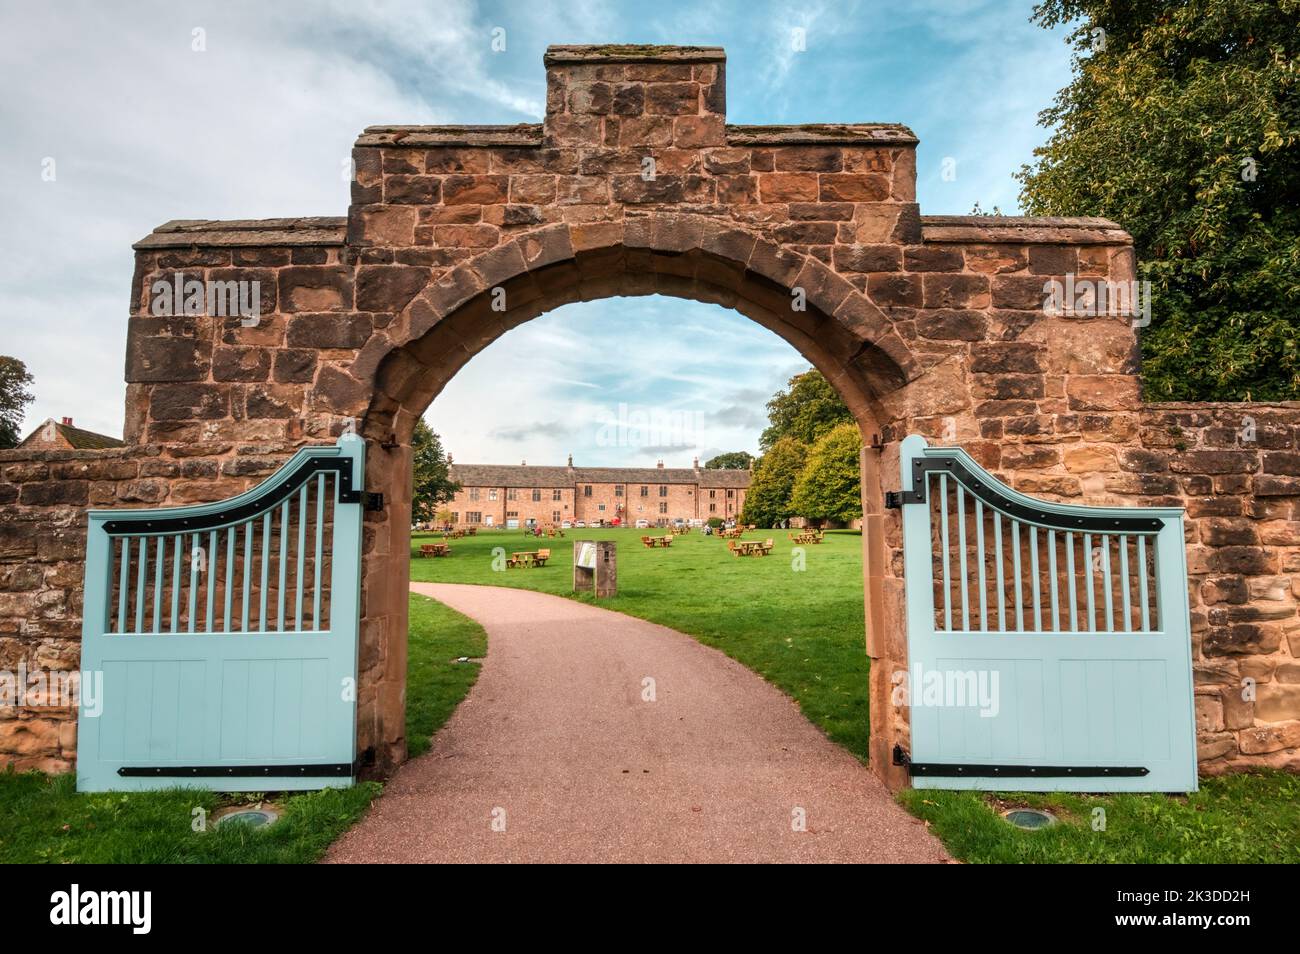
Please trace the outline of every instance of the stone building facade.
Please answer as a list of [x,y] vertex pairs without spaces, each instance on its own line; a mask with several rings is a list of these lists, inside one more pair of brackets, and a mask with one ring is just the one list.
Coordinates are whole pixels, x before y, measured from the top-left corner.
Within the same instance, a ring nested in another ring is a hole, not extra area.
[[655,468],[601,468],[573,467],[571,457],[567,466],[451,465],[451,478],[463,486],[448,505],[454,525],[465,526],[513,527],[570,523],[635,525],[641,520],[658,527],[708,520],[711,516],[726,520],[738,517],[751,476],[749,470],[719,470],[701,469],[697,458],[691,468],[665,468],[661,460]]
[[[260,481],[302,444],[328,442],[353,427],[367,439],[367,489],[384,493],[385,509],[367,515],[364,534],[357,740],[386,769],[403,757],[411,429],[435,396],[469,359],[509,329],[570,301],[661,293],[732,307],[785,338],[835,385],[862,429],[863,543],[873,767],[892,786],[906,783],[889,752],[908,741],[908,713],[891,702],[892,676],[907,665],[899,518],[883,506],[883,491],[898,488],[898,441],[911,432],[965,447],[985,466],[1024,492],[1086,504],[1173,504],[1187,507],[1193,653],[1202,772],[1300,764],[1300,405],[1149,404],[1141,400],[1136,329],[1125,315],[1061,316],[1044,308],[1045,284],[1053,280],[1131,281],[1136,275],[1131,240],[1118,224],[1099,219],[922,216],[915,197],[916,137],[895,124],[745,126],[726,123],[726,57],[719,48],[552,47],[546,55],[546,115],[541,123],[504,127],[374,127],[356,140],[352,204],[345,218],[168,222],[137,243],[126,359],[125,449],[0,452],[0,666],[77,666],[86,509],[223,500]],[[73,757],[72,713],[51,707],[0,707],[0,759],[22,767],[67,768]],[[158,316],[149,307],[149,288],[180,271],[208,282],[259,282],[260,321],[206,314]]]

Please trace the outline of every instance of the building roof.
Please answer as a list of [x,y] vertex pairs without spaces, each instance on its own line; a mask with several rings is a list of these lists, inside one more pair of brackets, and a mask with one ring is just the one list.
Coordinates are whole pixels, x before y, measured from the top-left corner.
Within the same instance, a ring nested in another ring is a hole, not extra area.
[[748,488],[752,474],[747,470],[711,470],[705,469],[644,467],[638,468],[505,465],[453,464],[449,467],[451,479],[467,487],[565,488],[584,483],[663,484],[698,484],[704,487]]
[[19,445],[23,446],[43,432],[46,427],[53,426],[61,437],[75,450],[91,450],[124,447],[126,443],[120,439],[75,427],[69,422],[58,422],[50,417],[27,435]]

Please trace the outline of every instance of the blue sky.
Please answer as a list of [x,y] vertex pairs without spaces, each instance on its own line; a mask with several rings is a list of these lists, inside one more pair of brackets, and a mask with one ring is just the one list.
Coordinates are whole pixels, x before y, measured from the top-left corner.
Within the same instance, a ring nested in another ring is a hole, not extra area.
[[[65,415],[97,431],[121,433],[124,388],[122,372],[133,242],[167,219],[344,214],[349,196],[341,169],[362,126],[386,123],[509,123],[540,120],[544,93],[543,50],[550,43],[637,42],[722,45],[728,53],[728,119],[738,123],[902,121],[919,135],[918,191],[923,213],[966,213],[975,204],[1017,211],[1014,173],[1046,135],[1034,120],[1070,76],[1064,35],[1029,24],[1030,3],[976,0],[807,3],[606,3],[536,0],[527,3],[405,2],[363,4],[352,0],[313,3],[59,2],[39,5],[2,0],[0,9],[0,197],[7,225],[0,235],[0,351],[23,357],[37,378],[28,424]],[[513,331],[475,359],[436,400],[428,415],[459,460],[550,462],[570,452],[585,463],[642,463],[662,456],[677,464],[724,449],[755,449],[764,399],[803,363],[795,351],[758,326],[714,306],[652,297],[568,306]],[[610,440],[608,423],[620,407],[691,423],[672,441]],[[492,52],[493,28],[505,29],[506,51]],[[791,49],[794,28],[805,30],[806,51]],[[55,180],[41,178],[47,158],[55,159]],[[956,178],[943,179],[944,159],[955,160]],[[204,51],[194,51],[194,30],[202,30]]]

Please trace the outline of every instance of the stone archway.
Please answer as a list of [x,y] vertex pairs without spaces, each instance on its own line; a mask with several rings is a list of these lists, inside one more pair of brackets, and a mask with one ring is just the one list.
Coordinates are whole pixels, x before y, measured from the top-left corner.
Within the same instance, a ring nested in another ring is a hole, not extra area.
[[886,559],[880,509],[883,493],[879,477],[881,398],[907,384],[919,366],[878,307],[816,259],[786,251],[746,230],[727,227],[703,216],[648,212],[617,222],[582,228],[560,225],[522,236],[467,261],[411,299],[381,344],[373,340],[358,356],[353,372],[367,384],[370,401],[360,429],[371,442],[368,487],[385,495],[387,520],[376,524],[365,571],[365,620],[383,638],[383,677],[366,687],[375,693],[373,739],[399,760],[404,739],[405,639],[410,553],[410,439],[416,420],[463,365],[507,331],[565,303],[609,297],[663,294],[731,307],[784,338],[829,379],[852,411],[863,434],[861,473],[866,531],[863,536],[868,632],[881,632],[885,623],[880,570]]

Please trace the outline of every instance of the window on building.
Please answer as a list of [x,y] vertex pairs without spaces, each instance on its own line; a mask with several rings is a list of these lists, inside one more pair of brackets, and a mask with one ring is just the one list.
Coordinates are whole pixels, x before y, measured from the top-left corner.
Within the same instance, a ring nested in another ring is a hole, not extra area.
[[561,521],[561,511],[552,511],[552,521],[557,523]]
[[488,497],[489,501],[496,501],[498,498],[498,491],[495,489],[490,489],[488,493]]
[[660,485],[658,489],[660,497],[667,497],[668,489],[666,485]]
[[598,511],[602,512],[606,510],[606,505],[602,503],[598,505]]
[[649,487],[644,485],[640,489],[640,496],[645,497],[649,496]]
[[562,500],[562,491],[559,489],[554,489],[552,493],[552,501],[558,501]]
[[716,496],[716,490],[711,490],[710,489],[709,494],[710,499],[714,499]]
[[727,498],[730,499],[734,498],[734,490],[728,490],[727,493]]
[[480,498],[480,488],[474,487],[476,488],[470,488],[469,493],[469,499],[472,501],[478,501]]
[[584,497],[592,497],[592,485],[584,485]]
[[507,491],[507,499],[512,501],[517,499],[517,494],[518,492],[516,488],[508,488]]
[[532,500],[535,502],[540,502],[541,498],[541,491],[538,487],[532,490]]
[[451,523],[454,524],[459,522],[459,512],[452,512],[451,517]]
[[623,497],[623,489],[624,489],[622,485],[615,485],[615,497]]
[[518,511],[507,511],[506,514],[507,518],[518,518]]
[[710,513],[711,512],[716,512],[716,504],[712,503],[709,506]]
[[668,513],[668,506],[666,502],[661,502],[659,505],[659,513],[664,514]]
[[466,512],[466,523],[477,524],[482,523],[482,516],[481,512]]

